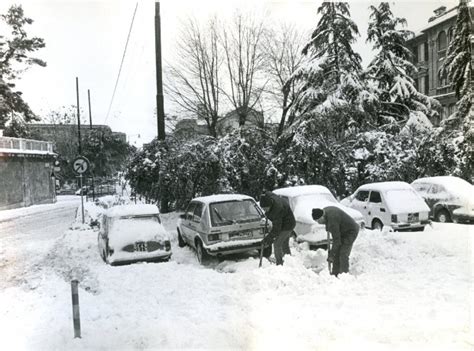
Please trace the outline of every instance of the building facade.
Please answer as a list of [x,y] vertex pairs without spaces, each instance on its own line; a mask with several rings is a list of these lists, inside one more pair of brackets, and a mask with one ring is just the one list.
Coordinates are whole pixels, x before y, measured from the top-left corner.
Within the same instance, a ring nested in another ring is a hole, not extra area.
[[56,155],[53,151],[53,144],[49,142],[16,138],[0,137],[0,210],[22,207],[38,204],[51,203],[56,201],[55,185],[54,164]]
[[[210,135],[207,125],[203,119],[197,118],[191,118],[178,121],[172,134],[178,139],[183,140],[193,139],[205,135]],[[216,132],[218,136],[223,136],[239,128],[239,110],[234,110],[219,118],[216,124]],[[266,128],[266,124],[264,122],[264,117],[262,112],[251,109],[250,108],[247,115],[247,119],[243,127],[246,128]]]
[[[442,71],[442,66],[447,53],[447,49],[454,38],[454,32],[457,16],[457,7],[448,10],[443,6],[434,11],[434,15],[429,18],[427,25],[414,35],[416,36],[408,42],[408,46],[412,51],[414,55],[414,60],[418,71],[414,79],[418,91],[426,95],[437,99],[443,107],[438,120],[430,121],[437,127],[442,120],[447,118],[455,112],[455,105],[457,101],[455,94],[447,77]],[[472,14],[473,7],[469,7]]]

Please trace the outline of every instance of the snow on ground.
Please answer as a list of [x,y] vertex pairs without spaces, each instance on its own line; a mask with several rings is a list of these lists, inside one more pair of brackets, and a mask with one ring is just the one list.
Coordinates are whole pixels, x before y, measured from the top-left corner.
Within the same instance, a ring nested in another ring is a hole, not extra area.
[[[231,260],[216,261],[211,267],[200,267],[191,248],[178,248],[176,237],[177,213],[161,215],[164,225],[171,232],[173,255],[170,262],[148,264],[144,263],[115,267],[106,266],[99,256],[97,248],[97,232],[80,225],[66,232],[34,270],[25,273],[23,283],[0,291],[0,348],[5,349],[51,350],[114,349],[226,349],[261,350],[334,350],[348,349],[381,350],[472,350],[474,346],[473,329],[473,227],[457,224],[435,224],[424,232],[385,232],[366,230],[359,235],[351,256],[351,273],[333,277],[327,271],[325,250],[311,251],[304,245],[292,245],[292,257],[286,257],[284,266],[276,266],[264,260],[263,267],[259,269],[257,255],[235,257]],[[82,339],[73,339],[70,279],[80,280],[80,306]]]
[[72,204],[77,203],[78,199],[80,200],[80,197],[73,195],[64,195],[60,196],[57,196],[57,202],[49,204],[37,205],[32,206],[0,211],[0,222],[12,219],[17,217],[24,216],[41,212],[46,212],[56,208],[64,206],[65,203],[70,203]]

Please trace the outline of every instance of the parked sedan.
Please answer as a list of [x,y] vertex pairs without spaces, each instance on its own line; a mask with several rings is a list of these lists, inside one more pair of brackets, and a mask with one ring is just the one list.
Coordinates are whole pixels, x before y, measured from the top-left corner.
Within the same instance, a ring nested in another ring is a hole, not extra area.
[[430,209],[430,216],[439,222],[449,222],[453,221],[462,222],[474,222],[474,186],[468,182],[460,178],[452,176],[436,176],[417,179],[411,184],[416,191],[424,198]]
[[[196,198],[191,201],[178,221],[177,231],[178,235],[178,243],[180,247],[188,245],[196,250],[198,261],[202,264],[207,264],[212,256],[216,257],[253,250],[260,249],[263,237],[268,228],[263,211],[252,197],[238,194],[228,195],[222,194]],[[263,255],[268,258],[272,252],[271,245],[263,249]]]
[[423,230],[425,226],[429,223],[428,214],[430,210],[420,195],[406,182],[393,182],[384,182],[365,184],[358,188],[356,192],[341,202],[361,212],[367,225],[374,229],[381,230],[383,226],[390,226],[395,230]]
[[113,265],[121,263],[130,263],[140,261],[167,261],[172,255],[169,236],[161,223],[158,207],[154,205],[135,204],[133,205],[127,205],[115,206],[107,210],[102,217],[98,237],[98,246],[100,255],[105,262]]
[[272,192],[287,200],[295,216],[296,224],[294,231],[294,235],[297,242],[308,242],[310,246],[314,246],[318,247],[327,245],[327,233],[324,226],[319,224],[312,219],[312,208],[323,208],[329,206],[335,206],[340,208],[352,217],[362,228],[364,225],[363,217],[361,213],[339,203],[332,194],[326,187],[319,185],[306,185],[304,186],[299,186],[277,189]]

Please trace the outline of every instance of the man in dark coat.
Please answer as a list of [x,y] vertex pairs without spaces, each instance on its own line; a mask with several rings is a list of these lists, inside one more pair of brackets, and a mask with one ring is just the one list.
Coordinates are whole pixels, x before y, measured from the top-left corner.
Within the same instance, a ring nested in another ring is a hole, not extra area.
[[269,244],[273,243],[274,247],[274,252],[277,265],[283,265],[283,256],[286,254],[291,254],[289,246],[289,239],[296,224],[292,210],[286,200],[270,192],[266,192],[260,199],[260,205],[264,210],[267,217],[272,223],[272,230],[264,239],[265,244]]
[[353,244],[357,237],[359,230],[359,226],[352,217],[341,209],[335,206],[329,206],[322,209],[318,208],[312,209],[312,216],[314,220],[321,224],[325,224],[327,230],[331,235],[333,240],[333,244],[328,254],[328,262],[332,263],[332,270],[331,274],[336,276],[340,273],[347,273],[349,270],[349,258]]

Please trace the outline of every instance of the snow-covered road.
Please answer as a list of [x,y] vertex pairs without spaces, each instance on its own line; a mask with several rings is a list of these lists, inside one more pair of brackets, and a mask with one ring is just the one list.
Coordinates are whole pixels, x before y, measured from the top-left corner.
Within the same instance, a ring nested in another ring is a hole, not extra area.
[[53,204],[42,205],[4,211],[0,211],[0,289],[10,286],[14,286],[23,280],[28,271],[35,268],[37,262],[44,258],[54,244],[57,239],[61,237],[75,218],[80,198],[73,196],[59,197],[57,202]]
[[[39,255],[22,256],[26,263],[22,280],[0,288],[0,349],[50,350],[115,349],[139,350],[152,349],[331,350],[473,350],[473,226],[453,224],[437,224],[423,232],[400,233],[372,231],[368,230],[360,234],[351,257],[351,274],[335,278],[327,274],[325,250],[309,251],[304,245],[292,247],[292,256],[286,259],[285,266],[278,267],[266,261],[260,270],[257,257],[245,257],[218,262],[210,268],[200,266],[190,248],[178,248],[176,241],[176,212],[162,216],[164,224],[174,238],[172,243],[173,255],[171,262],[110,267],[101,262],[97,248],[97,232],[76,225],[45,247],[38,241]],[[80,280],[80,294],[82,339],[73,339],[70,287],[71,278]],[[1,250],[8,250],[17,245],[15,241],[3,240]]]

